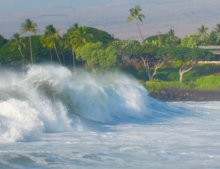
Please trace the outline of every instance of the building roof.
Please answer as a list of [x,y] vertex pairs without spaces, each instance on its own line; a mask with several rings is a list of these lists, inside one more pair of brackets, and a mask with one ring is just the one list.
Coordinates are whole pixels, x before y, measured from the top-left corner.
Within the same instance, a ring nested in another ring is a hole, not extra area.
[[199,46],[199,48],[203,49],[212,50],[216,49],[220,49],[220,46]]

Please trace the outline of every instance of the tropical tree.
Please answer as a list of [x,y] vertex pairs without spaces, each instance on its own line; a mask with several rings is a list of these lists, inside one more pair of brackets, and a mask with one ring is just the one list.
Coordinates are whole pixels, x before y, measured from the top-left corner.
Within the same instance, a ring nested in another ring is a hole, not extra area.
[[166,40],[167,43],[171,44],[173,41],[175,37],[175,31],[172,29],[170,29],[168,33],[169,36],[168,37]]
[[172,32],[169,32],[165,34],[161,34],[161,32],[157,32],[157,35],[151,36],[145,39],[145,43],[147,40],[150,44],[151,42],[153,43],[157,42],[159,47],[170,46],[175,46],[180,45],[181,41],[181,39],[175,36],[174,30],[171,29]]
[[5,43],[6,45],[7,41],[1,34],[0,36],[0,48],[2,48]]
[[68,49],[72,51],[73,63],[73,69],[75,73],[75,59],[74,52],[75,54],[74,50],[75,52],[75,46],[76,48],[75,43],[72,32],[67,32],[66,35],[65,33],[63,37],[64,41],[64,49]]
[[[85,27],[79,27],[79,28],[75,30],[72,37],[72,42],[73,40],[74,44],[73,48],[74,50],[81,46],[82,46],[86,45],[89,41],[89,39],[93,37],[93,35],[89,33],[86,32]],[[82,63],[83,65],[83,61],[82,59]]]
[[24,57],[22,51],[21,52],[22,47],[25,47],[25,43],[23,43],[21,37],[20,39],[20,34],[19,33],[15,33],[13,36],[13,38],[11,40],[11,47],[12,51],[14,51],[16,47],[18,49],[22,58],[22,63],[23,75],[24,73]]
[[33,65],[32,47],[31,44],[31,33],[34,33],[34,35],[37,35],[38,30],[35,28],[37,28],[37,24],[33,22],[35,21],[28,19],[27,18],[25,22],[21,24],[21,34],[29,32],[29,39],[30,47],[31,61]]
[[207,34],[207,32],[208,28],[203,25],[202,24],[201,28],[198,28],[198,32],[201,38],[203,39]]
[[179,47],[163,47],[165,48],[161,48],[157,51],[157,55],[162,56],[164,57],[165,61],[168,61],[172,63],[174,67],[180,67],[179,70],[180,78],[179,82],[181,83],[183,79],[183,75],[191,70],[195,67],[197,66],[198,61],[205,60],[210,60],[215,57],[212,53],[207,50],[197,48]]
[[94,73],[96,74],[97,70],[106,68],[108,69],[116,66],[118,62],[118,58],[119,52],[112,46],[108,46],[106,49],[103,45],[102,42],[98,42],[96,43],[88,43],[84,46],[81,46],[77,48],[76,52],[76,56],[77,60],[84,60]]
[[147,44],[157,45],[160,46],[160,41],[158,40],[152,40],[151,42],[147,40],[144,42]]
[[122,58],[125,57],[126,57],[127,50],[128,51],[132,49],[136,49],[138,45],[139,47],[140,43],[141,42],[134,40],[116,40],[114,41],[109,45],[112,46],[120,53]]
[[181,39],[175,36],[175,31],[172,29],[170,29],[168,33],[168,36],[165,41],[166,41],[166,45],[170,47],[176,46],[180,44]]
[[[55,51],[59,62],[60,64],[61,65],[62,65],[59,55],[57,51],[57,44],[61,46],[63,45],[61,44],[63,44],[61,39],[59,35],[60,31],[59,29],[57,30],[53,25],[50,25],[46,26],[46,28],[44,32],[44,35],[42,37],[43,44],[51,49],[52,48],[54,48]],[[51,57],[52,59],[52,54]]]
[[77,30],[79,29],[79,23],[77,23],[79,22],[75,23],[69,28],[67,32],[72,32],[73,33]]
[[109,34],[108,32],[94,28],[90,27],[85,27],[85,30],[87,34],[92,34],[93,36],[93,37],[88,39],[88,41],[94,43],[99,42],[99,41],[103,43],[103,45],[107,45],[115,40],[114,36]]
[[215,31],[219,36],[220,34],[220,24],[217,24],[215,30]]
[[88,43],[89,39],[90,38],[94,36],[92,34],[88,34],[85,29],[85,27],[78,27],[80,28],[76,29],[73,35],[73,38],[75,42],[75,45],[76,47],[83,46]]
[[197,48],[199,46],[200,42],[200,36],[197,32],[196,34],[190,34],[185,36],[181,41],[181,46],[184,47],[193,48]]
[[141,14],[140,15],[141,9],[141,7],[137,5],[136,4],[135,8],[130,9],[130,15],[127,19],[128,25],[133,19],[134,18],[135,18],[139,32],[143,41],[144,41],[144,39],[140,30],[140,28],[138,22],[139,21],[143,22],[142,21],[144,17],[145,19],[145,15]]
[[219,45],[220,38],[215,31],[210,32],[212,33],[206,35],[200,42],[201,47],[202,46],[207,45]]
[[[156,53],[158,49],[158,46],[156,45],[144,43],[145,44],[138,44],[140,45],[132,49],[127,51],[128,56],[129,55],[133,55],[141,57],[140,58],[143,62],[145,68],[148,74],[149,80],[149,81],[153,80],[155,75],[156,75],[158,69],[164,64],[163,57],[162,55],[158,55],[157,57]],[[151,70],[152,66],[154,68],[154,72],[152,74]]]
[[63,36],[64,42],[64,49],[68,49],[72,51],[73,63],[73,69],[75,73],[75,52],[77,45],[76,47],[75,36],[74,38],[76,30],[80,29],[79,28],[79,26],[78,22],[76,23],[74,23]]
[[170,29],[168,33],[171,38],[172,36],[172,39],[175,35],[175,31],[172,29]]
[[160,37],[161,32],[159,31],[157,32],[158,38],[158,44],[160,48],[162,44],[161,35]]
[[49,48],[50,54],[51,64],[53,64],[53,59],[51,50],[52,46],[51,38],[50,40],[45,34],[44,32],[44,34],[40,39],[40,41],[43,46],[43,47],[47,47],[48,50]]

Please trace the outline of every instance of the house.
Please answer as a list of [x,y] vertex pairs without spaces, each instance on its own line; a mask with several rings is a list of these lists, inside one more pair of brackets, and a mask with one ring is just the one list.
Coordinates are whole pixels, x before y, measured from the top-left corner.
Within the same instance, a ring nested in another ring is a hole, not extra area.
[[216,57],[215,60],[211,61],[201,61],[198,63],[220,63],[220,46],[199,46],[200,49],[204,49],[208,50],[213,53]]

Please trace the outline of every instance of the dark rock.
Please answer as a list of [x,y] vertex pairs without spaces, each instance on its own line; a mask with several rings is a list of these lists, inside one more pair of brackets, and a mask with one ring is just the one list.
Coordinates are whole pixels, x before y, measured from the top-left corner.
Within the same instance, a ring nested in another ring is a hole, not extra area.
[[175,88],[165,88],[165,94],[163,93],[150,93],[150,97],[166,102],[183,101],[220,101],[220,90],[194,90]]

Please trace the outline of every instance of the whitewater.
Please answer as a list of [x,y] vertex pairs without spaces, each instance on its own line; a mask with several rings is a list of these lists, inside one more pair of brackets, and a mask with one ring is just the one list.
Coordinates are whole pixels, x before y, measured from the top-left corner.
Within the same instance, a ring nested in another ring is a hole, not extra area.
[[13,71],[5,70],[0,70],[0,169],[13,168],[17,169],[30,168],[74,168],[79,169],[84,168],[105,169],[120,168],[126,168],[181,169],[191,168],[195,169],[208,168],[214,169],[220,167],[220,106],[219,102],[189,102],[167,103],[162,102],[149,97],[147,90],[134,79],[125,75],[111,75],[100,77],[93,77],[85,72],[79,75],[71,72],[69,69],[60,66],[38,65],[29,67],[25,75],[21,73]]

